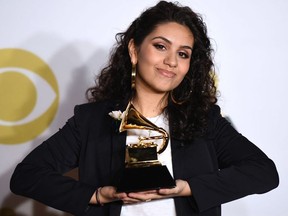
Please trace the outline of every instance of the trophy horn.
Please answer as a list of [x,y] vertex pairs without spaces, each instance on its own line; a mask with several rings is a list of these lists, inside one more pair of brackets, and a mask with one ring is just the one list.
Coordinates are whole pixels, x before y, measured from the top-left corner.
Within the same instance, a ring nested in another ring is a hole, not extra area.
[[149,140],[162,139],[162,143],[157,151],[159,154],[163,152],[167,147],[169,139],[169,136],[167,132],[162,128],[157,126],[150,121],[146,118],[137,110],[136,109],[130,101],[124,113],[124,117],[122,119],[119,130],[121,132],[131,129],[150,130],[159,132],[161,135],[157,136],[145,137],[141,137],[141,141],[145,140]]

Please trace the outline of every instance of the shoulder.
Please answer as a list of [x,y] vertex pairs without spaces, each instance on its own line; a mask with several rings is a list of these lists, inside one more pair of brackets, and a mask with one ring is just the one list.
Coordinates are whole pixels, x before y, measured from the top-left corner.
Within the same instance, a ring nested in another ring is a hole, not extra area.
[[225,128],[230,128],[234,131],[235,130],[232,125],[230,121],[222,115],[220,106],[218,105],[213,105],[209,111],[208,114],[208,120],[207,131],[210,136],[213,134],[214,136],[215,134],[215,132]]
[[209,123],[213,123],[215,121],[220,117],[222,117],[221,113],[221,109],[219,105],[213,105],[210,109],[208,113],[208,119]]
[[69,120],[74,122],[78,122],[78,124],[85,122],[95,122],[94,120],[98,120],[96,122],[98,122],[105,119],[106,116],[107,118],[109,111],[110,113],[113,109],[113,103],[110,101],[103,101],[99,102],[95,102],[80,104],[75,106],[74,109],[74,117]]
[[210,110],[208,116],[209,114],[208,118],[209,120],[209,124],[213,124],[214,125],[219,124],[219,122],[221,122],[227,125],[227,124],[232,126],[233,127],[234,127],[233,123],[232,123],[230,118],[228,118],[230,117],[224,114],[224,116],[221,109],[222,108],[218,105],[213,105],[213,106]]
[[111,101],[102,101],[100,102],[95,102],[80,104],[75,106],[74,109],[74,114],[67,122],[70,127],[80,131],[82,133],[86,133],[90,130],[96,131],[95,130],[95,128],[102,127],[102,128],[107,127],[110,125],[111,121],[110,122],[111,117],[109,116],[109,112],[113,111],[113,102]]
[[101,114],[104,112],[109,112],[113,110],[113,102],[111,101],[101,101],[99,102],[95,102],[80,104],[75,106],[74,109],[74,114],[77,115],[86,115],[97,114]]

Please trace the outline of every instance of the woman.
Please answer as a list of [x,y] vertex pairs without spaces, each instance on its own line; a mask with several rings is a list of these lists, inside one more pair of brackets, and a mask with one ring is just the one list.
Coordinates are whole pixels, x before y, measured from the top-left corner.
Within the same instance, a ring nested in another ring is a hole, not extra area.
[[[87,93],[90,103],[76,106],[74,115],[62,129],[30,153],[16,168],[11,180],[11,189],[14,193],[30,197],[58,209],[77,215],[191,215],[211,216],[221,215],[221,204],[255,193],[264,193],[278,186],[278,176],[274,163],[258,148],[235,130],[220,114],[220,109],[217,105],[216,90],[213,77],[212,49],[206,31],[206,27],[201,18],[189,8],[172,3],[161,1],[157,5],[146,10],[129,27],[126,32],[117,35],[117,44],[107,67],[102,70],[95,87],[88,89]],[[124,110],[129,102],[144,116],[153,123],[169,132],[170,138],[167,149],[158,158],[166,165],[176,181],[176,188],[125,193],[116,191],[115,180],[118,174],[124,171],[126,145],[138,136],[136,131],[131,131],[119,133],[116,121],[108,115],[111,111]],[[79,180],[75,180],[62,174],[79,166]]]

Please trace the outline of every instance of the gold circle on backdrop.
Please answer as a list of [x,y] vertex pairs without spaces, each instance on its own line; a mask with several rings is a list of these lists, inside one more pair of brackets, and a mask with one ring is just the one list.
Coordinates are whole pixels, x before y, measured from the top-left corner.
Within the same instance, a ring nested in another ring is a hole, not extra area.
[[[41,134],[44,130],[48,128],[55,116],[59,105],[59,91],[57,81],[50,67],[44,61],[34,54],[28,51],[21,49],[0,49],[0,69],[4,68],[21,68],[36,74],[46,81],[53,90],[56,96],[54,100],[46,110],[43,110],[42,114],[31,121],[23,124],[5,125],[0,125],[0,144],[17,144],[29,141]],[[37,99],[37,91],[32,81],[26,76],[18,72],[8,70],[3,73],[0,73],[0,103],[1,107],[0,116],[0,120],[8,121],[11,122],[20,120],[29,115],[35,106]],[[20,108],[22,112],[18,112]]]
[[9,71],[0,74],[0,99],[1,97],[0,104],[0,119],[6,121],[16,121],[20,120],[24,118],[31,113],[36,103],[37,97],[37,91],[32,81],[26,76],[20,73],[11,71]]

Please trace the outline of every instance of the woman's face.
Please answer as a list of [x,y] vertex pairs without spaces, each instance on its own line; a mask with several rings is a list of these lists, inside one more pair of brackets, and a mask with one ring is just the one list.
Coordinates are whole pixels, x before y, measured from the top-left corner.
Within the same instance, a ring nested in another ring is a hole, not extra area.
[[136,92],[145,91],[162,94],[172,90],[180,84],[189,69],[194,41],[193,35],[189,28],[174,22],[170,22],[158,25],[155,30],[148,35],[140,46],[136,48],[132,39],[129,44],[129,50],[132,63],[137,64],[136,87]]

